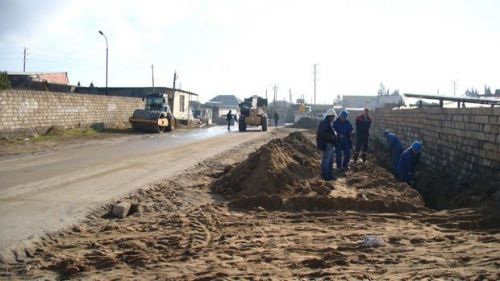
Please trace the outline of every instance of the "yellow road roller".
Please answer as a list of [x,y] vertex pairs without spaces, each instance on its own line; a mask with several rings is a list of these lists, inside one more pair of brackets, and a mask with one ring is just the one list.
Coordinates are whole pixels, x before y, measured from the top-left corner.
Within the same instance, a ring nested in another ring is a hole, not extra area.
[[149,94],[142,100],[145,100],[145,108],[135,110],[133,114],[129,119],[133,129],[135,131],[158,133],[163,132],[169,132],[174,129],[175,119],[171,111],[168,101],[168,94],[152,93],[154,94]]

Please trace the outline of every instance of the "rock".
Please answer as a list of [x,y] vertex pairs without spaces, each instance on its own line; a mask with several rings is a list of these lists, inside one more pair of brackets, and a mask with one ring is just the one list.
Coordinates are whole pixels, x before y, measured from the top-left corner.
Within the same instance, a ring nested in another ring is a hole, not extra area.
[[131,207],[131,204],[127,202],[120,202],[116,204],[113,207],[112,211],[113,215],[119,218],[125,218],[128,214]]
[[324,196],[329,195],[331,193],[331,189],[329,187],[322,185],[320,186],[312,186],[311,188],[317,193]]
[[262,207],[260,206],[256,208],[256,211],[259,212],[266,212],[266,210]]

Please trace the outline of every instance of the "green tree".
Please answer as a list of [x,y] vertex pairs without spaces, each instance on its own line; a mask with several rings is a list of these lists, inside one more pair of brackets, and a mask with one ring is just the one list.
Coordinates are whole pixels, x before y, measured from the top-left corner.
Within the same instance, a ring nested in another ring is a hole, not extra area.
[[0,72],[0,90],[7,89],[11,88],[11,86],[10,82],[8,78],[7,72]]

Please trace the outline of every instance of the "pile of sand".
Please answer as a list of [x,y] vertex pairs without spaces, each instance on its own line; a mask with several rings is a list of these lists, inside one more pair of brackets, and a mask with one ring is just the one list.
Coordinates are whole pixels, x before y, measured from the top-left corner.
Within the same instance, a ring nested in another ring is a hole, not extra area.
[[405,211],[413,211],[425,206],[420,194],[407,185],[399,182],[386,170],[372,163],[360,163],[352,165],[352,169],[345,173],[337,176],[341,176],[338,180],[331,182],[326,182],[321,179],[319,164],[321,155],[312,142],[299,132],[294,132],[285,138],[273,140],[261,147],[244,161],[234,167],[214,183],[212,190],[216,193],[222,194],[231,200],[230,204],[235,207],[249,208],[262,207],[268,209],[310,210],[366,210],[396,212]]
[[292,125],[290,127],[294,128],[311,129],[317,128],[317,127],[319,124],[320,120],[315,119],[310,117],[303,117],[300,119]]

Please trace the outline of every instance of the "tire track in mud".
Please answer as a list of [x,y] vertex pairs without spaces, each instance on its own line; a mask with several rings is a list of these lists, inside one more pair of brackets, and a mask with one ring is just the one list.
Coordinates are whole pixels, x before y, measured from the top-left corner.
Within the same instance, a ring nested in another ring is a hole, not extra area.
[[[178,178],[168,180],[132,194],[129,199],[140,203],[142,210],[124,219],[115,219],[105,216],[103,211],[92,214],[87,222],[64,231],[52,233],[30,250],[31,258],[0,268],[0,279],[74,278],[93,279],[234,280],[248,279],[259,280],[275,279],[284,280],[324,278],[329,279],[434,279],[438,278],[461,279],[500,279],[500,235],[498,229],[481,229],[475,222],[482,216],[475,210],[460,210],[445,212],[424,211],[393,213],[359,212],[350,210],[338,211],[268,211],[262,208],[248,209],[236,209],[208,191],[210,184],[229,170],[228,166],[242,160],[266,140],[243,145],[197,165],[193,170]],[[384,247],[364,247],[360,242],[364,235],[376,235],[383,239]]]

